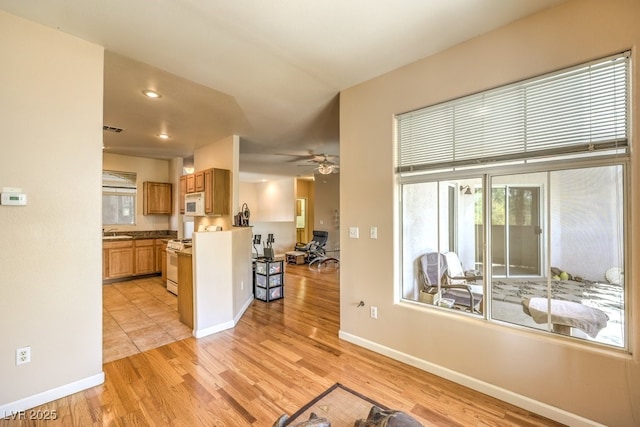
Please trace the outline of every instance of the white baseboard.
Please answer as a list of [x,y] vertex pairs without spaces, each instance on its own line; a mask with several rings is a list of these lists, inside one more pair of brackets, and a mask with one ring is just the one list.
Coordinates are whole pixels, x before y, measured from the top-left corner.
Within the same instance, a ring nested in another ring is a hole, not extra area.
[[252,293],[249,299],[248,299],[235,317],[234,320],[234,326],[238,323],[240,319],[244,314],[254,300],[254,296]]
[[233,320],[225,322],[206,328],[197,330],[193,329],[193,336],[196,338],[200,338],[235,327],[238,322],[242,316],[252,303],[254,299],[253,294],[245,303],[239,312],[234,318]]
[[105,378],[104,371],[100,373],[74,382],[15,401],[0,406],[0,419],[10,417],[27,410],[70,395],[104,383]]
[[196,338],[200,338],[214,334],[234,327],[235,326],[234,321],[228,321],[202,329],[194,330],[192,335]]
[[604,427],[603,425],[575,414],[563,410],[479,380],[407,354],[348,333],[339,330],[339,338],[417,368],[501,400],[563,424],[579,427]]

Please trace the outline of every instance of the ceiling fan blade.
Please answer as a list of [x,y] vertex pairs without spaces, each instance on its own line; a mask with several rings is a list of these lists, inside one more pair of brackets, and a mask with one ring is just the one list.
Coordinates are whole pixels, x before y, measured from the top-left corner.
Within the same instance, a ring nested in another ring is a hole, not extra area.
[[273,154],[281,156],[291,157],[292,158],[284,161],[286,162],[295,162],[315,159],[318,155],[313,153],[313,152],[309,150],[307,154],[287,153],[273,153]]

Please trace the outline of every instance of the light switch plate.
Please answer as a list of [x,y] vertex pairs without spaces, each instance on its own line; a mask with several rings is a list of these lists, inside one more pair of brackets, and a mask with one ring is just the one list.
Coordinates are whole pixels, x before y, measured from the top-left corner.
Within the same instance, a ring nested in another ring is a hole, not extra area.
[[370,238],[373,239],[377,239],[378,237],[378,230],[376,226],[371,226],[370,229]]
[[359,228],[357,227],[350,227],[349,230],[349,237],[351,238],[358,239],[359,237]]

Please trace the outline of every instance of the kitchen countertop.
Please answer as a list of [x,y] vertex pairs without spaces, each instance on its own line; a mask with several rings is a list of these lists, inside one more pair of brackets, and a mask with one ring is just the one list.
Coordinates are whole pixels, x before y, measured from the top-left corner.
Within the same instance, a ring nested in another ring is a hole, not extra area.
[[[167,230],[150,230],[146,231],[122,231],[108,232],[103,234],[103,237],[118,236],[131,236],[132,240],[151,239],[163,239],[167,241],[177,238],[177,231]],[[105,241],[109,241],[111,239],[105,239]],[[118,241],[118,239],[114,239],[113,241]]]

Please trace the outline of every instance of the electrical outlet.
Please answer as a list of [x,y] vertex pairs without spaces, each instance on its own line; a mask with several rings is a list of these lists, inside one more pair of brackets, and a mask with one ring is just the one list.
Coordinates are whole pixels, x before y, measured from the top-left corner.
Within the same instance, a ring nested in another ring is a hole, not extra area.
[[29,363],[31,360],[31,347],[30,346],[16,349],[16,365],[20,365],[22,364]]
[[370,309],[370,314],[371,318],[376,319],[378,318],[378,310],[376,306],[371,306]]

